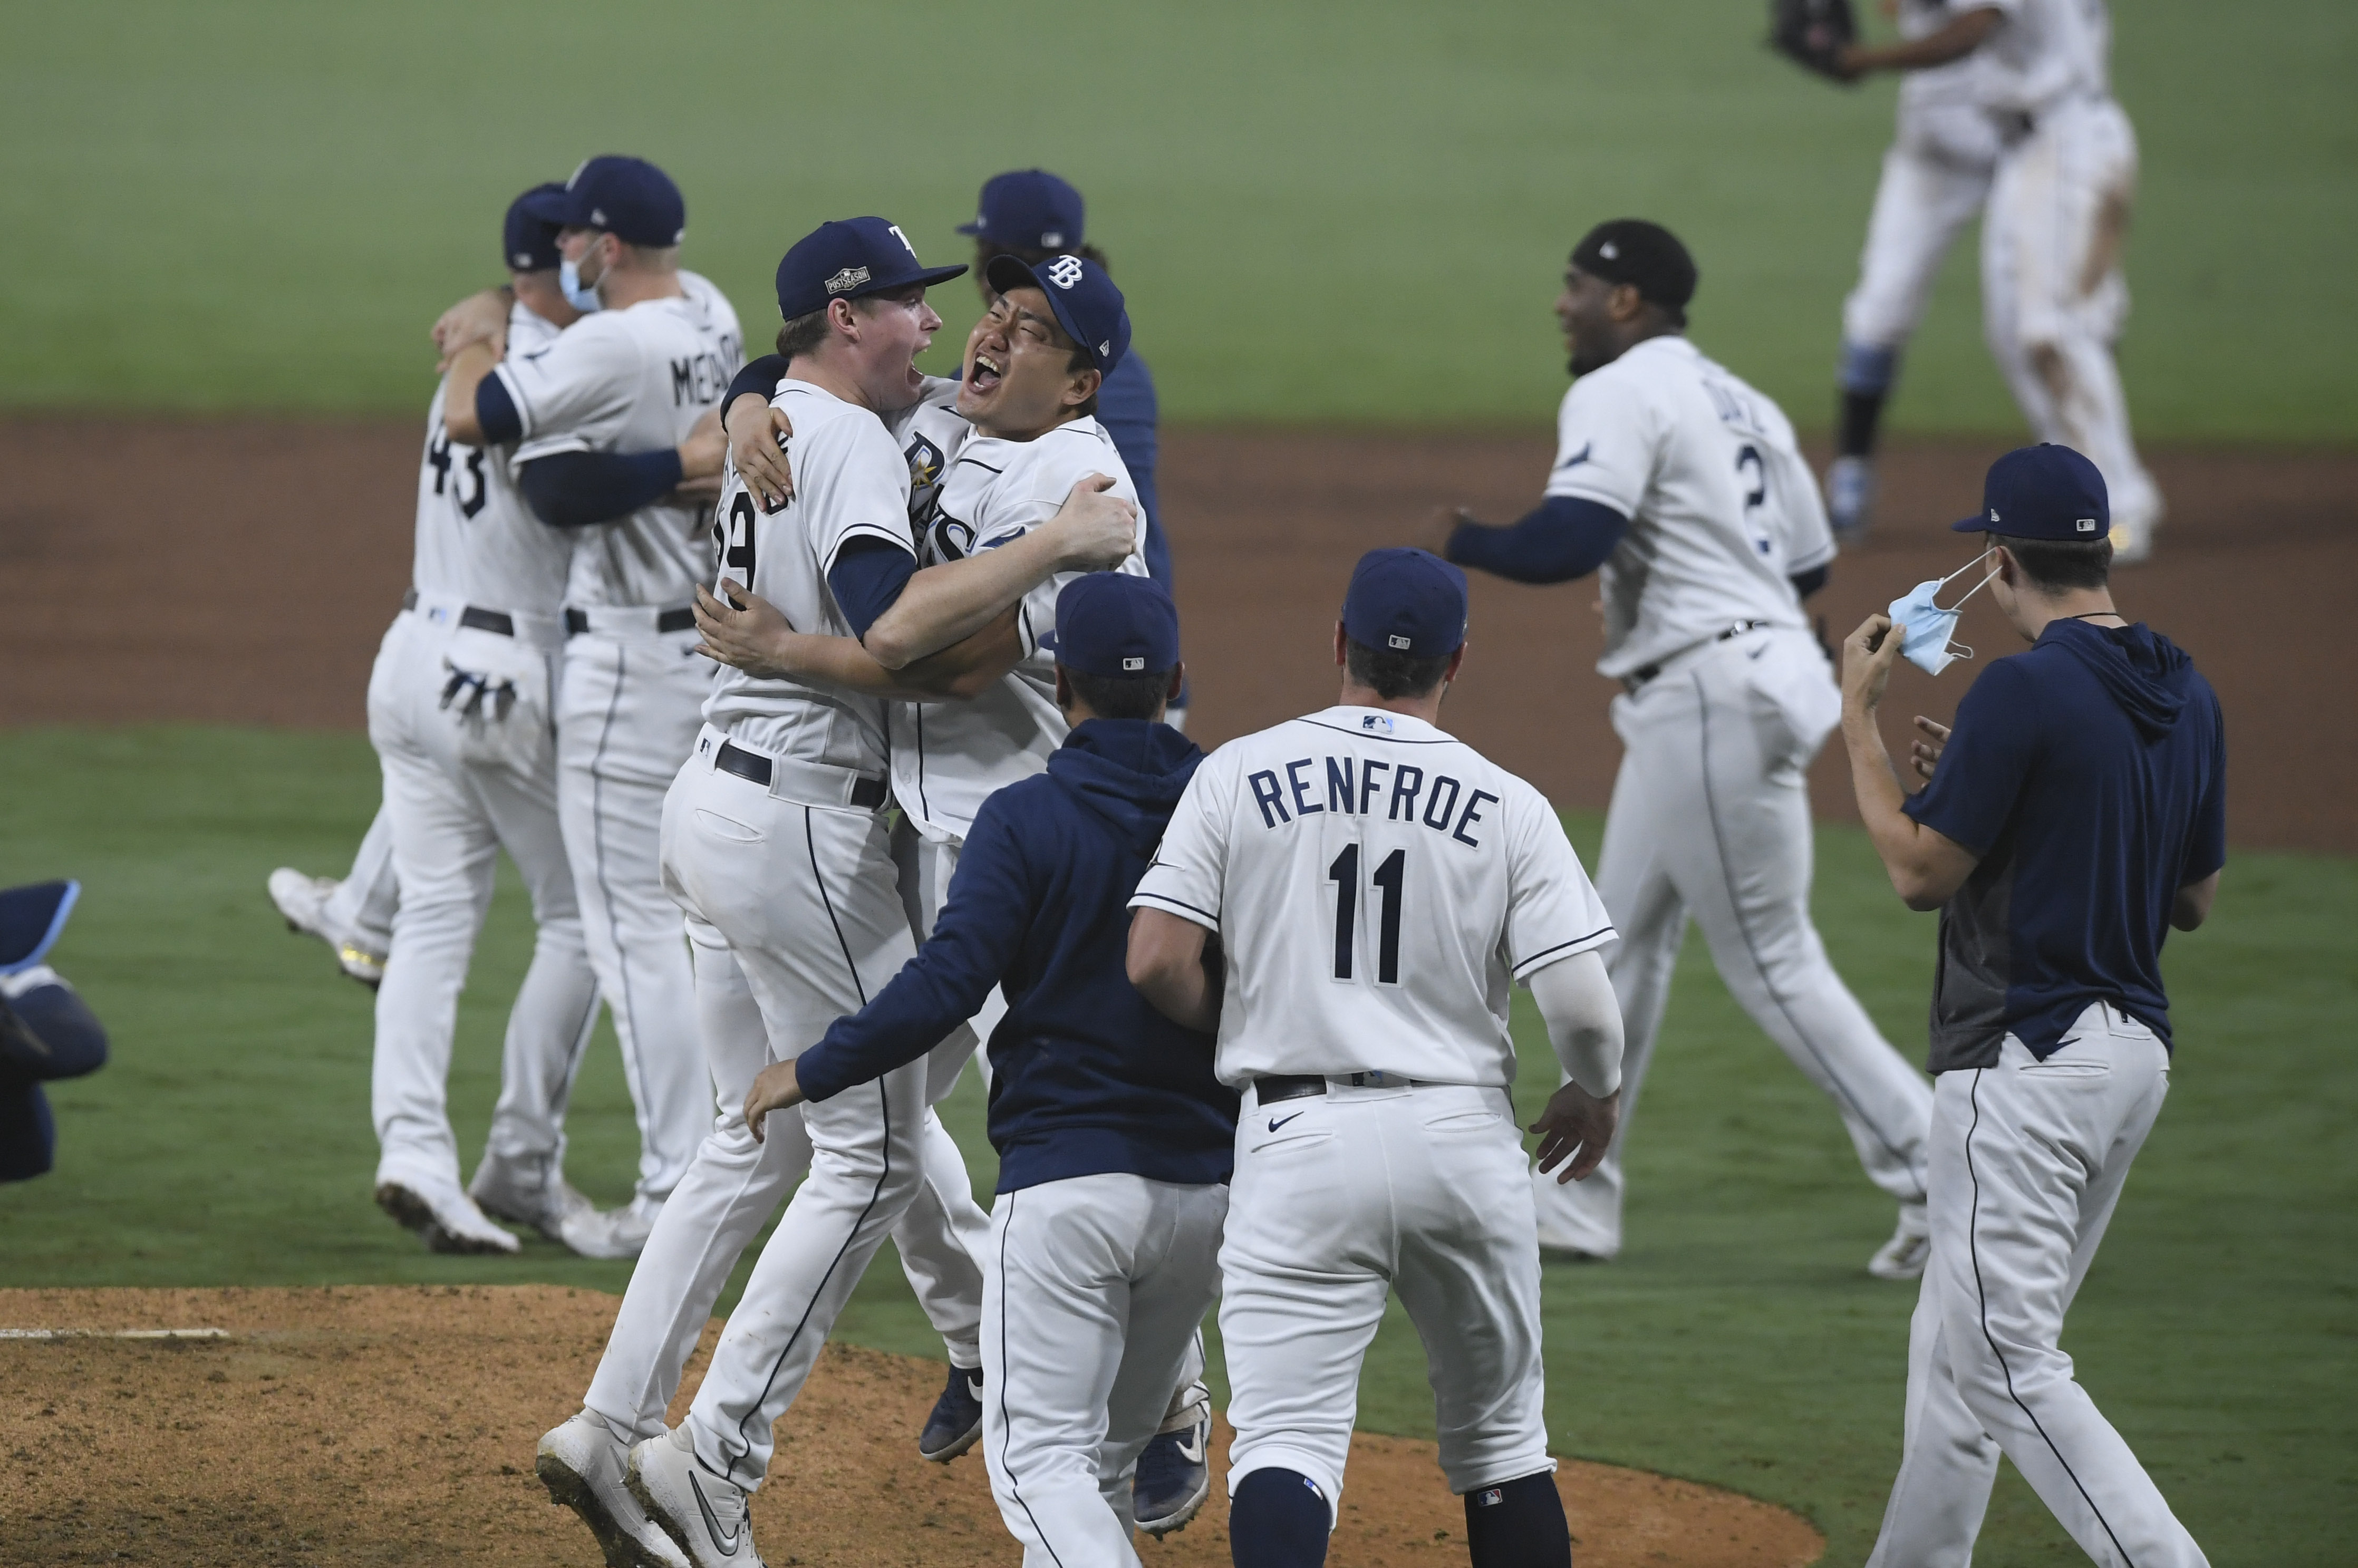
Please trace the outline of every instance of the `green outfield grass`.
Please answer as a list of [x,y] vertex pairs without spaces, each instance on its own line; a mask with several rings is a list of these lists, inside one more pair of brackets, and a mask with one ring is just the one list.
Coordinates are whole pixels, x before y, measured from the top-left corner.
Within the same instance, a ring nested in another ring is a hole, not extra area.
[[[535,1239],[514,1261],[429,1257],[370,1206],[369,998],[335,974],[324,948],[284,933],[261,888],[274,864],[340,871],[377,799],[373,760],[359,736],[154,730],[0,731],[0,883],[67,873],[84,880],[84,900],[56,955],[114,1033],[112,1065],[54,1092],[63,1146],[53,1175],[0,1190],[0,1286],[547,1281],[620,1291],[626,1267],[582,1261]],[[2358,1101],[2347,1054],[2358,1011],[2358,862],[2254,854],[2231,864],[2212,925],[2172,943],[2169,971],[2183,1050],[2172,1101],[2146,1151],[2067,1336],[2086,1381],[2222,1568],[2343,1563],[2358,1523],[2352,1310],[2358,1304]],[[1558,1450],[1716,1482],[1799,1509],[1827,1531],[1832,1565],[1863,1559],[1897,1458],[1909,1289],[1870,1281],[1860,1266],[1891,1223],[1827,1107],[1736,1011],[1691,942],[1633,1148],[1628,1252],[1609,1267],[1552,1266],[1546,1278],[1551,1433]],[[1932,922],[1902,915],[1858,834],[1828,829],[1820,842],[1819,918],[1839,965],[1891,1038],[1919,1049]],[[486,1128],[505,1004],[528,955],[527,914],[512,877],[503,885],[462,1011],[452,1109],[471,1164]],[[627,1195],[636,1150],[616,1056],[601,1043],[585,1070],[572,1119],[572,1175],[601,1203]],[[1432,1412],[1416,1339],[1396,1313],[1378,1340],[1363,1387],[1362,1425],[1429,1436]],[[940,1353],[888,1254],[864,1282],[840,1329],[850,1339],[925,1356]],[[1982,1557],[1996,1564],[2061,1564],[2082,1561],[2009,1469],[1995,1501]],[[993,1173],[971,1075],[947,1111],[985,1191]],[[1526,1109],[1553,1080],[1542,1036],[1521,1017]],[[1575,817],[1574,840],[1593,849],[1598,823]]]
[[[0,77],[0,218],[13,240],[0,276],[0,406],[416,413],[433,386],[424,328],[449,298],[498,275],[497,220],[513,194],[601,150],[642,152],[675,172],[690,203],[689,260],[731,294],[756,344],[775,328],[771,271],[784,243],[823,218],[881,211],[903,222],[928,257],[954,257],[981,178],[1037,162],[1068,174],[1092,197],[1092,235],[1112,254],[1173,418],[1188,421],[1541,422],[1563,384],[1549,305],[1564,252],[1592,221],[1637,211],[1680,229],[1701,258],[1696,338],[1814,428],[1830,418],[1839,301],[1851,283],[1895,90],[1831,88],[1765,51],[1762,6],[1725,1],[1292,4],[797,5],[738,2],[671,9],[584,0],[558,10],[490,0],[379,6],[139,0],[98,6],[7,3]],[[2349,109],[2358,16],[2332,0],[2285,0],[2229,24],[2201,0],[2118,6],[2117,88],[2139,127],[2146,170],[2129,267],[2137,304],[2124,358],[2139,432],[2148,438],[2348,442],[2358,401],[2347,367],[2358,357],[2358,119]],[[1971,239],[1952,260],[1894,413],[1903,427],[2009,433],[2019,424],[1980,345]],[[962,283],[943,292],[955,343],[974,308]]]

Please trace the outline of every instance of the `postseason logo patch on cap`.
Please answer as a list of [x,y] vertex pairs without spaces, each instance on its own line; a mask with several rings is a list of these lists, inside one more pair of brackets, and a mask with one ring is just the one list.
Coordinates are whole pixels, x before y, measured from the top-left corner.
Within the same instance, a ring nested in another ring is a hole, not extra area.
[[869,282],[872,274],[868,266],[844,267],[826,281],[825,287],[828,295],[837,295]]

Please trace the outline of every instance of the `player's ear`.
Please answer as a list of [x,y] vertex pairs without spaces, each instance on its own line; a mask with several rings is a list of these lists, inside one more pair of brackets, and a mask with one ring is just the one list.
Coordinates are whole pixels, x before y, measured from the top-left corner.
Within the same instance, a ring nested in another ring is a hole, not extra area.
[[1335,663],[1338,668],[1347,665],[1347,633],[1343,623],[1339,619],[1336,625],[1334,636],[1334,652]]
[[1644,301],[1637,287],[1633,284],[1622,283],[1614,286],[1608,300],[1608,309],[1613,320],[1626,322],[1634,319],[1644,308]]
[[1063,399],[1065,406],[1077,407],[1085,404],[1098,394],[1103,379],[1101,373],[1092,366],[1073,373]]
[[1467,643],[1461,642],[1459,647],[1454,651],[1443,673],[1442,683],[1444,687],[1453,682],[1457,677],[1465,659]]
[[838,330],[849,332],[856,338],[858,334],[858,313],[853,299],[838,297],[828,301],[827,309],[831,327]]
[[1174,665],[1164,696],[1166,705],[1178,699],[1185,685],[1185,667],[1183,662]]

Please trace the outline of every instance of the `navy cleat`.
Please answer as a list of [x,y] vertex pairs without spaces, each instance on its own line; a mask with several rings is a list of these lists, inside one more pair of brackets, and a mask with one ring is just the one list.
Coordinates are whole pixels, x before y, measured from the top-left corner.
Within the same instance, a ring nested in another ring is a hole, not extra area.
[[1138,1528],[1159,1539],[1184,1527],[1203,1509],[1211,1487],[1208,1451],[1211,1423],[1208,1409],[1204,1409],[1195,1421],[1178,1431],[1158,1433],[1141,1453],[1136,1466],[1133,1486],[1133,1514]]
[[950,1368],[945,1389],[928,1417],[918,1442],[922,1459],[946,1464],[967,1452],[979,1439],[983,1422],[983,1372],[979,1369]]

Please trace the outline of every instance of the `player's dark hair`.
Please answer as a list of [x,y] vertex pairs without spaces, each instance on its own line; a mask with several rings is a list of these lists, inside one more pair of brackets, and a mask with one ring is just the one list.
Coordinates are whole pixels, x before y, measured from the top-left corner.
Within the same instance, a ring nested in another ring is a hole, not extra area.
[[1150,719],[1155,718],[1166,701],[1174,669],[1170,668],[1136,675],[1105,676],[1088,674],[1065,666],[1063,671],[1074,695],[1097,717],[1111,719]]
[[1096,245],[1085,243],[1076,251],[1039,250],[1005,246],[978,236],[975,269],[978,274],[984,272],[993,259],[1001,255],[1014,255],[1026,265],[1035,267],[1055,254],[1076,254],[1109,274],[1110,265],[1104,254]]
[[1395,650],[1373,648],[1346,635],[1346,666],[1354,683],[1375,690],[1385,700],[1423,696],[1439,684],[1451,658],[1450,654],[1421,658]]
[[2003,545],[2014,555],[2033,585],[2048,593],[2106,587],[2114,551],[2109,537],[2088,542],[2039,540],[1992,535],[1989,543]]

